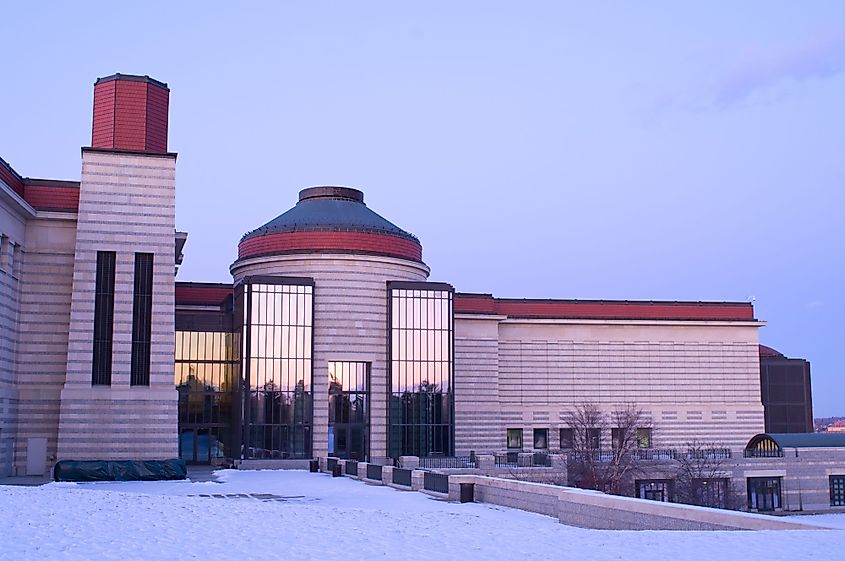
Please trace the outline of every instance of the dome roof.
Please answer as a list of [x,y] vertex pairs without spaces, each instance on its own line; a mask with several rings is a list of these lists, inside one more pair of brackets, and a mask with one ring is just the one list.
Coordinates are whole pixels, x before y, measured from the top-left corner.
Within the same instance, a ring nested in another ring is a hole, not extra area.
[[299,194],[299,202],[291,209],[267,223],[243,236],[238,247],[238,259],[299,253],[340,253],[378,255],[409,260],[422,263],[422,248],[418,239],[390,222],[367,207],[361,191],[346,187],[322,186],[303,189]]
[[388,234],[419,243],[415,236],[403,230],[364,205],[363,193],[359,190],[346,187],[322,186],[303,189],[299,194],[299,201],[294,207],[260,227],[246,234],[241,241],[274,233],[328,231],[360,232]]

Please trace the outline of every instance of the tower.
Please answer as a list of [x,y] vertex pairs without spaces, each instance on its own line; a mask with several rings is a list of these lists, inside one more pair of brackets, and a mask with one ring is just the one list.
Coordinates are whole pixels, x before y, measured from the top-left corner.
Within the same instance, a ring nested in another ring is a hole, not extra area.
[[173,382],[174,328],[174,292],[175,172],[176,154],[167,152],[167,135],[169,90],[166,84],[145,76],[115,74],[95,81],[91,147],[83,148],[78,220],[75,248],[66,378],[61,394],[57,459],[148,459],[176,457],[177,397]]

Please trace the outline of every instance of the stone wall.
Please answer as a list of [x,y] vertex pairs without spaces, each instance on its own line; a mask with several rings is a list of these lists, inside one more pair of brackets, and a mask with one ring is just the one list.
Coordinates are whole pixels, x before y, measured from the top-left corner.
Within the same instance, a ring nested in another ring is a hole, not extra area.
[[[19,341],[19,324],[21,288],[21,268],[25,253],[25,222],[34,213],[8,185],[0,181],[0,476],[13,474],[14,451],[17,426],[18,397],[16,387],[16,351]],[[15,246],[20,246],[16,253]]]
[[[736,459],[726,463],[725,470],[730,474],[732,486],[738,493],[738,499],[745,505],[746,499],[745,492],[748,477],[782,477],[781,497],[784,511],[831,511],[829,475],[845,475],[845,449],[803,448],[801,449],[785,449],[783,457],[771,458],[743,458],[740,453]],[[845,512],[845,507],[838,507],[841,511]]]
[[[177,396],[173,376],[174,353],[175,189],[175,156],[125,153],[85,149],[83,155],[77,235],[75,246],[66,376],[62,391],[59,425],[58,459],[152,459],[171,458],[177,456]],[[92,342],[97,251],[115,251],[117,255],[115,283],[113,355],[111,386],[92,386]],[[130,386],[134,261],[136,252],[154,253],[150,386]]]
[[[371,484],[387,485],[400,490],[418,491],[453,501],[461,500],[461,485],[472,485],[474,502],[497,505],[555,517],[562,523],[583,528],[627,530],[807,530],[820,528],[768,516],[621,497],[567,487],[477,475],[449,475],[449,492],[445,494],[423,490],[424,470],[412,470],[412,487],[392,483],[392,466],[383,466],[381,480],[367,478],[367,463],[358,462],[357,475],[346,475],[346,460],[337,460],[342,475]],[[320,458],[320,472],[329,473],[328,458]]]
[[472,451],[493,451],[504,447],[504,426],[501,419],[501,406],[499,392],[498,320],[494,317],[460,316],[455,319],[454,349],[455,425],[455,455],[465,455]]
[[[559,429],[567,427],[567,415],[579,402],[594,402],[609,415],[616,408],[635,403],[653,424],[653,446],[659,448],[679,447],[694,439],[736,447],[743,446],[749,437],[764,430],[759,380],[758,323],[706,321],[562,320],[509,319],[504,317],[460,315],[456,317],[456,448],[458,452],[500,450],[506,447],[506,428],[523,429],[523,448],[531,449],[533,429],[549,429],[549,448],[560,448]],[[604,447],[610,447],[610,430],[603,435]]]
[[[60,400],[61,391],[65,382],[76,232],[76,213],[47,213],[39,212],[39,217],[28,221],[26,255],[23,274],[23,283],[26,289],[21,292],[21,312],[19,323],[21,338],[17,354],[17,383],[19,400],[19,422],[18,426],[16,464],[18,474],[31,474],[35,466],[41,464],[48,470],[57,453]],[[43,449],[31,445],[40,439],[46,439],[46,458],[30,458],[30,454],[44,453]]]

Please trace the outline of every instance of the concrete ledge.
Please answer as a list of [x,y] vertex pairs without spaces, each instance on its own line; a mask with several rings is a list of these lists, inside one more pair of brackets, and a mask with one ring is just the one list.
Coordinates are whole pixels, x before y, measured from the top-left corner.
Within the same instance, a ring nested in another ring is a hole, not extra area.
[[448,495],[424,490],[424,470],[412,470],[412,487],[392,484],[392,466],[382,466],[382,480],[366,480],[366,463],[359,461],[359,479],[369,483],[386,485],[399,490],[420,492],[441,499],[460,501],[460,484],[474,484],[474,502],[504,506],[555,517],[562,523],[583,528],[623,530],[824,530],[825,528],[798,523],[770,516],[671,503],[665,503],[603,494],[599,492],[539,483],[467,474],[448,475],[449,487]]
[[789,521],[770,516],[671,503],[664,503],[633,498],[608,495],[599,492],[537,483],[469,475],[454,475],[449,477],[449,499],[455,501],[460,499],[460,483],[474,483],[474,498],[476,502],[499,505],[556,517],[561,523],[590,529],[663,530],[818,530],[822,528]]

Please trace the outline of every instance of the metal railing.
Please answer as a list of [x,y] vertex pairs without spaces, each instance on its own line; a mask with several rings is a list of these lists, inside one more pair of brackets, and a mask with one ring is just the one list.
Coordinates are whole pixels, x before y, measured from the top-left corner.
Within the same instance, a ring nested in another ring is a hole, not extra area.
[[431,472],[424,472],[424,489],[430,491],[442,493],[449,493],[449,488],[448,475]]
[[692,449],[687,451],[686,457],[690,459],[732,459],[732,452],[730,448],[707,448],[705,449]]
[[366,478],[373,480],[382,480],[382,466],[375,464],[367,464],[367,471]]
[[676,450],[672,449],[660,449],[638,448],[633,451],[634,459],[647,461],[674,460],[678,458],[678,454]]
[[536,467],[547,467],[551,465],[551,461],[547,452],[538,452],[531,454],[523,454],[516,452],[506,452],[504,453],[496,453],[494,456],[494,463],[495,467],[521,468]]
[[732,458],[732,451],[728,448],[715,448],[680,450],[674,449],[663,449],[637,448],[620,456],[618,451],[610,450],[568,451],[568,457],[570,461],[580,461],[588,457],[594,462],[612,462],[615,458],[626,459],[632,459],[642,461],[678,461],[691,459],[696,460],[710,459],[715,460]]
[[412,483],[412,470],[399,468],[394,468],[392,472],[392,480],[394,484],[411,487]]
[[338,462],[338,458],[327,458],[327,471],[332,472],[333,472],[336,467]]
[[495,467],[518,467],[517,465],[519,457],[519,452],[510,452],[500,453],[495,453],[494,459],[494,463]]
[[353,460],[348,460],[345,464],[345,473],[349,475],[358,476],[358,462]]
[[548,452],[534,452],[532,459],[533,465],[532,467],[551,467],[551,458]]
[[419,457],[419,467],[427,469],[455,469],[476,468],[475,456],[431,456],[429,457]]
[[768,458],[783,457],[784,454],[782,449],[744,449],[743,454],[744,458]]

